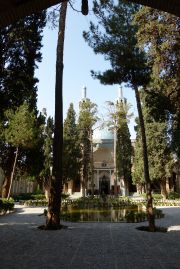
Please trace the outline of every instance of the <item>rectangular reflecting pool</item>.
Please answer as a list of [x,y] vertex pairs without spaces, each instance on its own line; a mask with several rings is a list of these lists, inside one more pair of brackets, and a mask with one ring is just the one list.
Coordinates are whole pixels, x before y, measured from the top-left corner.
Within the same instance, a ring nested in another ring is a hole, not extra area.
[[136,214],[137,213],[144,212],[141,206],[135,206],[123,208],[87,208],[79,209],[69,206],[61,211],[61,219],[65,221],[80,222],[91,222],[89,221],[96,222],[121,222],[126,220],[126,216],[130,214],[132,212]]

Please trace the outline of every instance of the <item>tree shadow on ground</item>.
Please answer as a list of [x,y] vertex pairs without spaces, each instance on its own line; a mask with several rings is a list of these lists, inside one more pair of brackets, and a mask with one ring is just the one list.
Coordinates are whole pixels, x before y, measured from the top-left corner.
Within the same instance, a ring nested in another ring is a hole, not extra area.
[[[169,233],[180,233],[180,207],[178,206],[176,207],[157,207],[160,208],[162,210],[165,215],[165,216],[160,222],[158,221],[159,219],[156,220],[156,231],[154,232]],[[149,229],[148,225],[146,226],[144,226],[136,227],[137,230],[142,231],[150,232]]]
[[[169,230],[167,229],[169,228],[165,227],[156,226],[155,231],[156,232],[160,232],[165,233]],[[142,231],[151,232],[153,231],[150,231],[148,226],[139,226],[141,227],[136,227],[136,229]]]

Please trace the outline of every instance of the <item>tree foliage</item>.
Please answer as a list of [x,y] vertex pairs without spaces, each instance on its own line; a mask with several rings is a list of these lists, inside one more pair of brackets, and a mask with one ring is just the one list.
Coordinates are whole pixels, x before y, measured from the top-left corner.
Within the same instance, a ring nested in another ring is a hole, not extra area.
[[116,152],[117,160],[117,170],[119,178],[123,178],[128,187],[130,187],[129,186],[131,182],[131,167],[132,147],[131,142],[129,129],[128,126],[128,111],[127,106],[128,108],[126,101],[125,103],[121,100],[117,105],[117,112],[118,116],[117,125],[117,149],[116,147],[117,154]]
[[18,153],[20,148],[32,148],[36,143],[36,139],[37,135],[35,125],[35,115],[33,112],[29,112],[29,108],[27,104],[25,102],[23,105],[16,109],[15,113],[11,110],[7,110],[5,114],[6,114],[7,119],[6,126],[4,132],[5,142],[15,147],[16,148],[15,157],[12,169],[9,188],[8,191],[8,197],[9,199],[13,179],[16,167],[16,165],[18,157]]
[[52,152],[53,134],[54,128],[53,119],[54,118],[50,117],[47,118],[47,114],[43,112],[38,115],[36,122],[37,136],[36,141],[37,139],[36,147],[32,148],[33,149],[28,149],[24,152],[24,156],[26,156],[25,161],[23,164],[24,165],[24,169],[29,178],[36,180],[39,184],[41,188],[44,182],[49,179],[50,173],[51,173],[52,163]]
[[139,46],[145,51],[148,59],[148,64],[152,69],[151,82],[148,88],[146,99],[150,110],[156,120],[168,118],[169,124],[168,123],[169,135],[171,138],[171,147],[178,157],[180,156],[180,83],[180,75],[179,77],[180,69],[180,18],[174,16],[164,12],[145,7],[143,7],[136,14],[134,20],[138,27],[137,37]]
[[104,55],[105,59],[111,63],[111,69],[103,72],[96,72],[92,71],[93,76],[99,79],[104,84],[120,84],[123,82],[130,84],[132,86],[141,86],[146,84],[149,78],[149,68],[146,66],[145,55],[137,46],[137,40],[135,36],[137,29],[136,25],[132,25],[133,15],[139,8],[139,6],[134,4],[119,0],[116,6],[113,1],[99,0],[101,1],[94,1],[93,11],[97,19],[97,23],[90,22],[89,32],[84,32],[83,35],[89,46],[92,47],[95,53]]
[[[144,120],[145,118],[146,131],[148,150],[149,168],[151,181],[155,183],[159,186],[166,182],[166,181],[171,175],[172,168],[173,164],[173,155],[170,148],[170,144],[168,134],[168,121],[164,120],[158,121],[153,118],[152,114],[145,101],[146,93],[141,92],[143,102]],[[141,140],[141,135],[139,131],[139,127],[137,125],[137,138],[135,146],[135,152],[133,170],[133,179],[136,184],[140,183],[140,184],[144,183],[143,171],[142,158],[142,152],[140,140]]]
[[131,166],[132,148],[129,129],[128,126],[129,120],[132,116],[133,115],[129,113],[130,105],[131,104],[128,104],[126,99],[122,99],[117,100],[115,104],[111,102],[107,102],[108,107],[108,111],[107,118],[108,116],[107,124],[111,130],[112,129],[113,129],[116,135],[116,150],[116,155],[115,153],[116,161],[115,165],[116,171],[114,172],[118,174],[118,178],[123,178],[128,188],[131,182]]
[[47,119],[44,131],[44,143],[43,147],[44,157],[44,172],[45,176],[50,176],[52,167],[53,143],[54,124],[54,122],[53,118],[49,116]]
[[42,46],[42,31],[45,25],[45,20],[46,14],[43,10],[43,12],[29,16],[22,20],[1,30],[0,31],[0,100],[0,118],[4,117],[3,116],[3,111],[14,107],[18,107],[23,104],[24,100],[28,103],[31,109],[35,109],[36,107],[37,85],[38,80],[35,76],[35,68],[37,67],[36,63],[41,61],[41,54],[40,50]]
[[18,108],[17,108],[15,112],[12,110],[7,110],[5,113],[7,120],[6,126],[4,132],[5,137],[5,141],[15,147],[20,147],[24,148],[33,147],[34,144],[35,146],[36,140],[36,136],[37,136],[35,128],[35,122],[36,118],[34,113],[29,111],[29,106],[25,103]]
[[[5,28],[0,30],[0,121],[3,130],[5,128],[7,120],[5,112],[10,109],[14,111],[26,102],[31,111],[35,111],[37,118],[36,97],[37,87],[36,85],[38,81],[35,77],[35,70],[37,62],[41,62],[41,54],[40,50],[42,45],[42,33],[45,23],[46,14],[43,10],[43,12],[29,16]],[[14,147],[5,141],[4,137],[1,136],[0,141],[0,149],[1,157],[0,164],[3,168],[5,173],[5,180],[4,185],[8,187],[14,160]],[[22,157],[22,164],[27,157],[26,155],[20,153],[18,157]]]
[[83,197],[85,194],[85,188],[86,190],[88,180],[92,174],[93,171],[91,171],[92,167],[91,168],[92,148],[92,129],[93,125],[97,122],[98,119],[97,114],[97,105],[93,103],[88,99],[83,99],[80,103],[79,107],[80,107],[79,115],[78,120],[78,127],[80,135],[80,141],[82,149],[82,163],[81,161],[82,169],[82,179]]
[[64,142],[63,147],[64,145],[63,158],[63,180],[64,182],[68,180],[77,180],[80,176],[80,168],[81,152],[79,136],[78,130],[76,122],[76,114],[72,103],[71,103],[68,110],[66,120],[65,118],[64,125]]

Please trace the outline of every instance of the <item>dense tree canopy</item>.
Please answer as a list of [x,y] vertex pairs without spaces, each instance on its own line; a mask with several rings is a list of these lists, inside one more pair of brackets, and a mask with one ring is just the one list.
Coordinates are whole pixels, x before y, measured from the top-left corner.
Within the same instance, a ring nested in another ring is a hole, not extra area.
[[[41,54],[40,50],[42,45],[42,32],[45,25],[46,15],[45,11],[40,13],[29,16],[22,20],[1,30],[0,31],[0,122],[3,129],[6,125],[7,119],[5,111],[10,109],[15,111],[15,110],[26,102],[30,110],[35,112],[37,118],[36,96],[37,94],[37,78],[35,78],[35,70],[37,62],[41,61]],[[14,160],[14,148],[11,144],[6,142],[2,136],[0,142],[1,146],[0,151],[2,157],[0,165],[2,166],[5,172],[5,180],[4,185],[8,187]],[[23,162],[28,158],[23,153],[22,158]]]
[[138,29],[137,36],[139,45],[145,51],[148,58],[148,64],[152,69],[151,82],[147,90],[146,102],[155,119],[168,119],[169,123],[168,125],[169,135],[171,138],[171,147],[178,157],[180,156],[180,75],[180,19],[170,14],[143,7],[135,16],[135,23],[138,24]]
[[24,100],[28,103],[31,109],[36,109],[36,102],[37,88],[36,83],[39,81],[35,77],[35,70],[37,62],[41,61],[41,54],[40,50],[42,45],[42,31],[45,25],[45,12],[29,16],[13,25],[8,26],[4,29],[0,30],[0,98],[0,117],[3,118],[3,111],[13,107],[17,107],[23,104]]
[[[149,168],[151,181],[154,182],[157,187],[161,186],[161,190],[163,194],[165,194],[164,190],[164,186],[169,177],[171,177],[172,170],[173,164],[173,155],[170,148],[170,143],[168,135],[168,122],[166,119],[162,120],[162,119],[158,121],[154,119],[152,114],[146,103],[146,92],[141,92],[144,116],[146,129],[147,142],[148,150]],[[139,131],[139,127],[137,124],[136,129],[137,133],[137,137],[135,145],[134,155],[133,176],[133,181],[137,184],[144,184],[143,169],[142,158],[141,139],[141,135]]]

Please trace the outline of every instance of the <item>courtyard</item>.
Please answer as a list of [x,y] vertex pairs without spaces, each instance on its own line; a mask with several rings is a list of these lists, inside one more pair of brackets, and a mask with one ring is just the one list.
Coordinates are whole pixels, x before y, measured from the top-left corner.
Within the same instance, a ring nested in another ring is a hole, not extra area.
[[0,236],[1,240],[0,263],[0,267],[4,269],[22,269],[37,268],[48,269],[52,268],[69,269],[142,269],[180,269],[180,207],[166,207],[162,208],[165,214],[164,218],[156,220],[156,226],[168,227],[168,232],[164,233],[154,232],[156,233],[145,232],[137,230],[136,227],[144,225],[146,223],[120,223],[98,222],[78,222],[80,223],[67,222],[61,223],[68,227],[65,229],[54,231],[49,231],[39,230],[37,227],[45,222],[44,216],[42,215],[44,207],[27,207],[17,205],[14,213],[0,217]]

